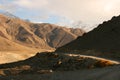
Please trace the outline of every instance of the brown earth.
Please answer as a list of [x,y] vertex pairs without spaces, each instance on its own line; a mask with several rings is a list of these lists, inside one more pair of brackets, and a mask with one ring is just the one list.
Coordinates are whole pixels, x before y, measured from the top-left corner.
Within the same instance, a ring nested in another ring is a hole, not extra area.
[[20,60],[23,60],[35,55],[37,52],[54,51],[55,49],[56,48],[66,44],[73,40],[77,38],[77,36],[83,36],[81,35],[85,32],[80,29],[64,28],[66,27],[59,26],[52,24],[44,23],[38,24],[30,22],[25,21],[16,17],[15,18],[3,15],[4,14],[0,14],[0,55],[2,55],[0,60],[0,64],[3,63],[12,62]]

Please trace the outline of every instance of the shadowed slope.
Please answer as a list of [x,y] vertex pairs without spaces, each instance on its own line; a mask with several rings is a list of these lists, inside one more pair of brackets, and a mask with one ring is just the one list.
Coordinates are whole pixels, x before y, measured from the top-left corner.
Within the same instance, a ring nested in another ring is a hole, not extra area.
[[34,33],[41,38],[50,46],[54,48],[57,48],[66,44],[74,40],[79,36],[82,36],[84,32],[84,31],[80,29],[68,28],[63,27],[52,24],[47,23],[44,23],[40,24],[33,24],[29,26],[31,26]]
[[68,44],[57,49],[56,51],[59,52],[65,52],[76,51],[80,52],[81,50],[81,53],[85,54],[88,50],[91,55],[93,54],[97,55],[98,53],[99,57],[101,55],[105,56],[107,53],[108,57],[110,54],[111,58],[112,56],[118,58],[120,57],[120,35],[119,37],[120,33],[120,16],[116,17],[114,17],[110,20],[99,25],[98,27],[91,31],[85,34],[81,37],[79,37],[75,40]]

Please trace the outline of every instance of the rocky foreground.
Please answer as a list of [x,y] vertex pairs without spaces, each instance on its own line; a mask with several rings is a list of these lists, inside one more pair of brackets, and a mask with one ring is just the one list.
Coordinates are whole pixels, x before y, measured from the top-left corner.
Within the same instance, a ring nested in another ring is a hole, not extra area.
[[57,72],[42,74],[34,74],[18,75],[7,76],[5,77],[1,76],[0,79],[1,80],[119,80],[120,78],[120,65],[116,66],[113,66],[104,68],[90,69],[85,70],[84,68],[84,70],[68,71]]
[[39,53],[35,56],[30,58],[22,61],[6,64],[4,64],[0,65],[0,80],[80,80],[78,79],[86,80],[95,79],[100,80],[104,80],[102,79],[98,79],[97,76],[101,77],[100,78],[105,75],[111,75],[113,74],[108,72],[110,72],[119,73],[116,75],[112,75],[114,76],[118,76],[120,72],[119,71],[119,62],[115,61],[113,61],[101,58],[79,55],[67,54],[48,53]]

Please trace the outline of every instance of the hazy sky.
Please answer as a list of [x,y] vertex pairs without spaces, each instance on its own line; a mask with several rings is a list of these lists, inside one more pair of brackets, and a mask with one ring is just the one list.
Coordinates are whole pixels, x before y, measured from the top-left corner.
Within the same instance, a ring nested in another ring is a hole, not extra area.
[[113,16],[120,15],[120,0],[0,0],[0,9],[3,10],[10,12],[14,14],[19,17],[23,18],[24,19],[28,19],[35,22],[47,22],[52,23],[66,25],[70,25],[79,22],[81,22],[85,24],[94,25],[98,24],[104,21],[109,19]]

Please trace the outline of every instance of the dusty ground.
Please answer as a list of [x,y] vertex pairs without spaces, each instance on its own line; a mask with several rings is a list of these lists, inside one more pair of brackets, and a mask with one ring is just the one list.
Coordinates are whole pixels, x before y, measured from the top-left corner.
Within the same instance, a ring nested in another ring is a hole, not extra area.
[[21,51],[0,51],[0,64],[9,63],[18,61],[23,60],[24,60],[31,57],[36,55],[37,52],[46,52],[44,51],[49,52],[55,51],[53,50],[47,50],[43,49],[39,50],[41,49],[37,50],[36,49],[32,51],[23,51],[25,50]]
[[100,69],[101,68],[96,69],[84,70],[70,71],[56,72],[45,74],[30,74],[24,75],[12,76],[8,76],[4,78],[5,77],[0,77],[0,80],[120,80],[120,66],[111,66],[113,67],[108,67]]

